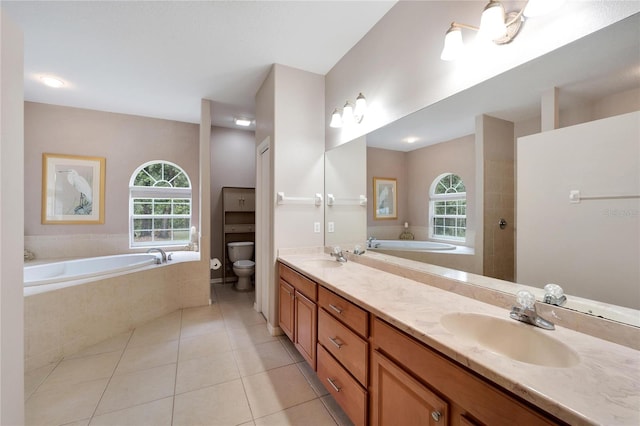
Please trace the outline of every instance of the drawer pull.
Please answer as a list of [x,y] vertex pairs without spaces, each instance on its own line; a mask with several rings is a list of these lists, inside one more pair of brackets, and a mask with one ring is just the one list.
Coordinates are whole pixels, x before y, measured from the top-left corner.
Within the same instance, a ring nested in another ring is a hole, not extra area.
[[329,307],[337,313],[341,315],[343,311],[342,309],[332,304],[329,304]]
[[431,414],[431,415],[434,420],[434,421],[439,422],[439,421],[441,417],[441,413],[437,411],[433,411]]
[[336,392],[340,392],[341,388],[337,386],[333,380],[331,378],[327,377],[327,380],[334,389]]
[[328,338],[331,342],[332,343],[339,349],[344,345],[342,343],[338,342],[336,338],[328,337]]

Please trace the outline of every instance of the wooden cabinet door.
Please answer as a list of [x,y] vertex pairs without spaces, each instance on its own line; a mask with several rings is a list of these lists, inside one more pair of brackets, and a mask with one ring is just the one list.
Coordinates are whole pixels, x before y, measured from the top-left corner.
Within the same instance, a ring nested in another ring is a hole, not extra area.
[[294,305],[295,291],[293,287],[281,279],[279,281],[279,326],[289,338],[292,342],[294,339]]
[[317,332],[317,305],[302,294],[296,291],[295,294],[295,330],[293,342],[295,346],[315,371],[316,369],[316,354]]
[[409,426],[439,426],[448,424],[448,404],[411,376],[377,351],[373,351],[371,362],[372,366],[370,411],[371,413],[371,425],[390,426],[398,425]]

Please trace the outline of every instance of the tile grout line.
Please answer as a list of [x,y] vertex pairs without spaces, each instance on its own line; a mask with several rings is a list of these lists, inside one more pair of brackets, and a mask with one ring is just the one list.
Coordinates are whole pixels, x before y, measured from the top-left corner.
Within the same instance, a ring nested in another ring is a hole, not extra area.
[[180,311],[180,326],[178,338],[178,346],[176,358],[176,366],[174,378],[174,385],[172,399],[171,421],[170,423],[172,426],[174,422],[175,408],[175,403],[177,382],[178,366],[180,358],[180,353],[182,330],[184,311],[184,307]]
[[106,385],[101,394],[97,402],[92,414],[89,419],[89,425],[95,416],[98,408],[108,388],[123,357],[136,329],[135,327],[131,332],[123,349],[118,361],[114,367],[110,377],[109,378]]

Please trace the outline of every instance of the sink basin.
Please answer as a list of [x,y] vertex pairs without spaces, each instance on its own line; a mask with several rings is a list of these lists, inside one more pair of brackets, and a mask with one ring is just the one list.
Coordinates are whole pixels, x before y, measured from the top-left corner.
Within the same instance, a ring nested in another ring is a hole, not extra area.
[[521,362],[549,367],[567,368],[576,365],[579,361],[579,355],[572,349],[550,335],[554,332],[543,330],[533,326],[508,319],[503,319],[480,314],[468,313],[453,313],[442,316],[440,321],[442,325],[459,339],[479,345],[493,352]]
[[312,267],[329,268],[334,268],[343,266],[343,264],[342,263],[335,260],[329,259],[309,259],[311,260],[306,260],[303,262],[304,264]]

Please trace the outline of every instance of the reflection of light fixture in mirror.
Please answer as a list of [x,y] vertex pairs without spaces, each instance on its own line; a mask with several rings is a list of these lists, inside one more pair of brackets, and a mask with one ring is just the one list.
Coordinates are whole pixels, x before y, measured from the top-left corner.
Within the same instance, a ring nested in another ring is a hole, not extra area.
[[366,99],[362,93],[360,93],[356,99],[355,106],[348,100],[346,101],[341,114],[338,108],[334,109],[329,126],[333,128],[338,128],[349,125],[361,123],[365,115],[367,106]]
[[237,126],[247,127],[251,125],[252,124],[252,120],[244,118],[234,118],[234,121]]
[[64,86],[64,82],[61,80],[57,78],[49,76],[43,76],[39,78],[42,82],[42,83],[50,87],[55,88],[59,88]]
[[456,22],[452,22],[450,27],[445,35],[444,47],[441,54],[441,59],[447,61],[456,60],[461,54],[464,48],[461,28],[477,31],[480,38],[490,40],[499,45],[506,44],[512,41],[518,33],[524,20],[523,15],[528,17],[539,16],[552,11],[560,7],[565,0],[528,0],[520,11],[506,13],[501,2],[496,0],[490,0],[482,12],[480,23],[480,27],[473,26]]

